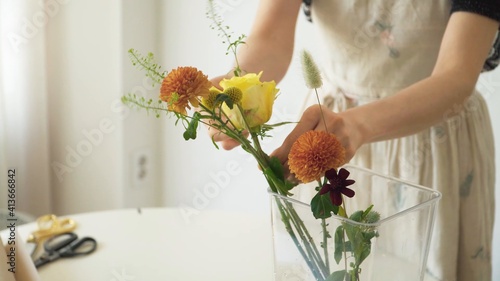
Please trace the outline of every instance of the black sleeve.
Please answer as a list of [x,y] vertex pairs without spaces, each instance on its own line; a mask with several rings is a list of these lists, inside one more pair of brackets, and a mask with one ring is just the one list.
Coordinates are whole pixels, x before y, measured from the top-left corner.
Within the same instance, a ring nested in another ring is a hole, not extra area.
[[[470,12],[482,15],[490,18],[500,22],[500,0],[452,0],[452,6],[451,13],[458,11],[463,11]],[[483,66],[483,71],[489,71],[495,69],[500,63],[500,28],[496,36],[495,40],[489,55]]]
[[500,22],[500,0],[452,0],[452,7],[451,12],[461,11],[465,11],[479,14],[490,18]]

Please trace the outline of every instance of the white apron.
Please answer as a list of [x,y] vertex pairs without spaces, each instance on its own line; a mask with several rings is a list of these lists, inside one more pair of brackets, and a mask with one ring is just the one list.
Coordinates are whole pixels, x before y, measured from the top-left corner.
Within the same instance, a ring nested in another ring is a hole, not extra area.
[[[407,137],[369,144],[361,147],[350,163],[439,190],[443,196],[439,204],[428,263],[427,273],[441,281],[491,281],[491,257],[494,216],[494,143],[488,110],[481,95],[476,91],[468,101],[460,105],[450,105],[450,112],[443,117],[443,122],[423,132]],[[325,82],[323,88],[323,103],[337,112],[395,94],[400,90],[431,75],[436,60],[440,45],[450,14],[451,0],[314,0],[311,8],[313,24],[321,35],[327,51],[322,57],[322,68]],[[457,117],[446,119],[454,111],[461,112]],[[306,105],[315,104],[312,94]]]

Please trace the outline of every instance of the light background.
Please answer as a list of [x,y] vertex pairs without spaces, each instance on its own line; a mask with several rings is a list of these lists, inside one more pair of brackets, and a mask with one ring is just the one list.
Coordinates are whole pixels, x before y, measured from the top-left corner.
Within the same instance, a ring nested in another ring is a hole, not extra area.
[[[50,166],[56,163],[67,164],[71,151],[88,138],[89,132],[108,128],[101,140],[94,145],[90,154],[83,157],[72,171],[64,174],[61,180],[51,168],[49,201],[41,207],[25,200],[20,203],[20,210],[35,215],[50,211],[60,215],[119,208],[165,206],[182,208],[180,214],[188,220],[197,219],[197,213],[207,209],[218,209],[265,213],[269,210],[265,182],[255,163],[239,149],[232,151],[218,151],[202,130],[198,140],[186,142],[182,139],[182,130],[173,126],[171,120],[157,119],[142,112],[131,111],[120,104],[119,97],[128,92],[141,93],[154,98],[158,93],[129,62],[127,52],[130,47],[143,52],[153,51],[166,70],[182,65],[197,66],[211,77],[227,72],[233,60],[224,54],[225,46],[215,32],[209,29],[210,22],[205,16],[205,0],[161,1],[133,1],[65,0],[55,15],[49,19],[44,28],[48,96],[46,107],[48,117]],[[273,121],[297,120],[306,92],[295,55],[289,72],[280,85],[281,95],[277,100]],[[222,7],[221,14],[236,35],[248,32],[256,13],[257,0],[219,0]],[[500,70],[482,76],[478,85],[490,107],[496,137],[497,163],[500,163]],[[315,34],[310,24],[300,15],[297,33],[296,50],[307,49],[316,54],[321,51],[315,43]],[[500,264],[500,211],[496,212],[494,264]],[[275,137],[263,146],[270,152],[280,144],[291,127],[276,130]],[[23,167],[7,142],[4,152],[11,156],[2,168],[9,166]],[[494,280],[500,280],[500,267],[496,266]],[[6,202],[3,190],[0,206]],[[137,177],[140,172],[146,173],[142,180]],[[37,186],[24,186],[29,191]],[[43,36],[41,31],[34,40]],[[8,68],[2,63],[4,71]]]

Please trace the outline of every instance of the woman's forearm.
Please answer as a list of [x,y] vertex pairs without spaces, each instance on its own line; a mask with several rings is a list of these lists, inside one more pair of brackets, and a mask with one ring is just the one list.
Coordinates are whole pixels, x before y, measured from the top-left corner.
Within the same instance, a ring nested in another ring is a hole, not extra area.
[[[279,83],[286,73],[291,61],[293,50],[293,46],[271,47],[275,43],[274,40],[260,40],[251,35],[246,41],[247,42],[239,47],[238,58],[239,67],[242,71],[242,75],[249,73],[258,73],[262,72],[261,81],[269,81],[273,80],[277,83]],[[234,76],[233,69],[231,69],[227,74],[211,78],[211,81],[217,88],[221,79],[228,79]]]
[[[302,1],[298,0],[261,0],[257,12],[255,21],[251,31],[249,37],[244,40],[246,44],[240,45],[237,56],[240,69],[245,73],[258,73],[263,72],[262,81],[268,81],[272,80],[279,82],[284,76],[290,64],[293,53],[297,18]],[[233,76],[231,71],[225,77],[229,77]]]
[[362,143],[377,141],[405,136],[419,132],[451,117],[459,112],[456,108],[463,108],[464,104],[473,91],[485,60],[490,50],[496,32],[499,26],[498,22],[482,16],[465,12],[456,12],[451,17],[442,42],[437,62],[431,76],[401,91],[395,95],[361,107],[350,110],[342,114],[351,119],[358,125],[362,133]]
[[401,137],[417,133],[427,128],[446,120],[459,112],[456,108],[462,108],[474,89],[474,83],[467,81],[458,79],[451,74],[435,75],[421,81],[405,89],[395,95],[366,105],[351,109],[341,114],[350,119],[354,119],[354,124],[358,125],[363,137],[363,143],[378,141]]
[[290,64],[293,52],[293,42],[283,43],[280,38],[267,38],[263,39],[257,38],[260,35],[251,35],[248,39],[246,44],[241,46],[238,55],[238,60],[243,73],[256,73],[263,72],[262,81],[268,81],[273,80],[278,83],[285,75]]

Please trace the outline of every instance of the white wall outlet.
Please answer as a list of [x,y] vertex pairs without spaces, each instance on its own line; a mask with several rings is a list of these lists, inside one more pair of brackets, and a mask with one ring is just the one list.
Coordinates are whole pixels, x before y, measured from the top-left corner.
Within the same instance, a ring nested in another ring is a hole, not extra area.
[[132,154],[131,164],[132,164],[131,170],[132,186],[134,188],[143,188],[147,186],[151,183],[152,172],[153,166],[153,162],[151,149],[147,148],[142,148],[134,151]]

